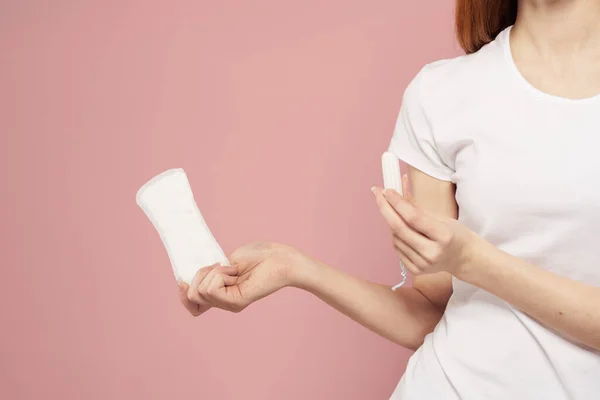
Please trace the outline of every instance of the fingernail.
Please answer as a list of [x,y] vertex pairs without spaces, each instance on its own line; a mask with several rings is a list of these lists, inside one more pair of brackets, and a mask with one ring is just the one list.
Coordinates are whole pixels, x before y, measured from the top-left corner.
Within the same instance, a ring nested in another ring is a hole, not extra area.
[[373,186],[372,188],[372,192],[376,195],[378,194],[382,194],[383,189],[377,186]]

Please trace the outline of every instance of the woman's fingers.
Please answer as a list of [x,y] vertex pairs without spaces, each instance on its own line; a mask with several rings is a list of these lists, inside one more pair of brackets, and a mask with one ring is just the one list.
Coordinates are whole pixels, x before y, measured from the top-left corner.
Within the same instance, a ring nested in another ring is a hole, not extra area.
[[194,290],[198,296],[207,300],[205,296],[207,289],[208,286],[215,275],[218,271],[217,272],[217,267],[213,267],[203,278],[201,281]]
[[185,283],[181,282],[178,287],[180,300],[185,307],[191,315],[196,316],[201,315],[200,307],[198,304],[194,303],[188,299],[188,292],[189,286]]
[[217,272],[213,276],[206,289],[206,293],[202,294],[211,301],[216,306],[225,310],[237,312],[244,308],[241,303],[241,296],[237,296],[235,291],[239,289],[233,287],[237,278],[232,276]]
[[402,253],[399,253],[399,258],[403,265],[405,266],[408,271],[414,274],[420,274],[421,270],[417,268],[407,256]]
[[409,260],[411,264],[420,269],[426,267],[427,263],[424,258],[402,240],[401,238],[394,234],[393,237],[394,246],[397,251],[403,255]]
[[205,289],[215,273],[221,273],[231,278],[226,278],[226,285],[231,285],[235,284],[237,272],[237,267],[233,266],[221,266],[218,262],[210,266],[202,268],[197,272],[188,291],[188,293],[190,300],[197,302],[205,301],[201,295]]
[[204,281],[211,272],[215,269],[218,264],[213,264],[213,265],[199,269],[195,275],[188,290],[187,296],[189,300],[195,303],[200,304],[204,304],[208,301],[200,295],[198,288]]
[[236,286],[239,277],[226,274],[220,268],[216,268],[207,275],[203,283],[199,288],[200,295],[205,298],[216,307],[229,311],[238,312],[244,309],[247,305],[247,301],[241,294],[239,287]]
[[194,277],[191,286],[184,282],[179,283],[179,294],[181,302],[185,307],[193,316],[197,316],[214,306],[222,307],[223,304],[215,304],[215,300],[220,299],[222,303],[228,300],[220,296],[222,291],[227,292],[226,288],[237,283],[237,266],[221,266],[217,263],[207,267],[201,268]]
[[[382,215],[394,233],[418,253],[426,252],[426,248],[431,245],[431,241],[426,237],[417,231],[411,228],[408,224],[396,211],[383,195],[381,189],[376,188],[374,191],[379,209]],[[401,197],[398,193],[394,191],[397,196],[401,198]]]
[[[237,267],[223,266],[214,267],[202,280],[197,288],[197,292],[200,297],[213,304],[216,302],[226,303],[228,300],[223,295],[227,293],[226,287],[231,286],[236,284],[238,278],[236,275]],[[216,304],[217,306],[221,306],[223,304]]]
[[224,286],[233,286],[237,283],[238,277],[235,275],[222,274],[222,277],[224,281]]
[[198,289],[202,296],[210,300],[213,298],[218,298],[219,291],[229,286],[233,286],[237,281],[238,277],[230,275],[224,272],[224,266],[219,268],[215,268],[205,279],[205,285],[203,281],[203,283]]
[[[382,193],[386,200],[407,225],[415,231],[434,241],[441,242],[446,240],[447,233],[447,229],[444,224],[434,218],[421,210],[410,202],[402,198],[397,192],[390,190],[386,190]],[[405,241],[412,246],[411,242],[407,240]],[[421,249],[415,248],[420,252]]]
[[213,267],[218,268],[221,273],[231,276],[233,276],[237,275],[238,271],[238,270],[237,266],[233,265],[234,266],[225,265],[221,265],[217,263],[213,265]]

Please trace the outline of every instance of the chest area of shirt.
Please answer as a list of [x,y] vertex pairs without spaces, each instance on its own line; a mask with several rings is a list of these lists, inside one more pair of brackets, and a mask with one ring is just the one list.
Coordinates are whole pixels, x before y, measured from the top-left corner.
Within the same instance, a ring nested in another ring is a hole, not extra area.
[[600,235],[600,108],[597,119],[588,115],[577,120],[549,114],[533,118],[518,114],[501,117],[490,117],[490,124],[475,126],[466,124],[463,136],[447,148],[454,164],[458,203],[463,212],[467,214],[471,223],[480,227],[510,232],[532,233],[561,226],[565,229],[595,228]]

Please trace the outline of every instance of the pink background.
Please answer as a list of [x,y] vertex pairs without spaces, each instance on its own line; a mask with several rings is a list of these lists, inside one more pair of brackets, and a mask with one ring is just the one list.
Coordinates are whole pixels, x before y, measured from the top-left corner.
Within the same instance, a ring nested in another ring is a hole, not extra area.
[[155,231],[135,202],[136,189],[152,176],[170,167],[185,167],[206,220],[226,252],[252,240],[271,240],[291,244],[350,273],[391,285],[399,280],[399,272],[386,230],[368,188],[381,182],[379,157],[389,141],[406,84],[424,63],[460,54],[453,35],[453,3],[445,1],[337,1],[307,0],[132,1],[2,0],[0,4],[0,159],[1,166],[0,393],[2,399],[306,399],[387,399],[401,376],[410,352],[374,335],[305,292],[286,289],[236,315],[214,310],[195,320],[180,306],[168,258]]

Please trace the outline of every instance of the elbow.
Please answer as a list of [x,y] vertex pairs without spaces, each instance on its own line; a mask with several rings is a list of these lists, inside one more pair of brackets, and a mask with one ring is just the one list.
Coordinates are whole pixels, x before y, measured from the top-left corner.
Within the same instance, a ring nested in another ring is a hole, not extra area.
[[437,308],[431,307],[425,312],[419,313],[414,320],[414,325],[410,328],[410,334],[406,336],[406,326],[403,327],[404,335],[400,335],[402,339],[394,341],[401,346],[410,350],[415,351],[423,344],[427,335],[431,334],[443,316],[443,312]]

